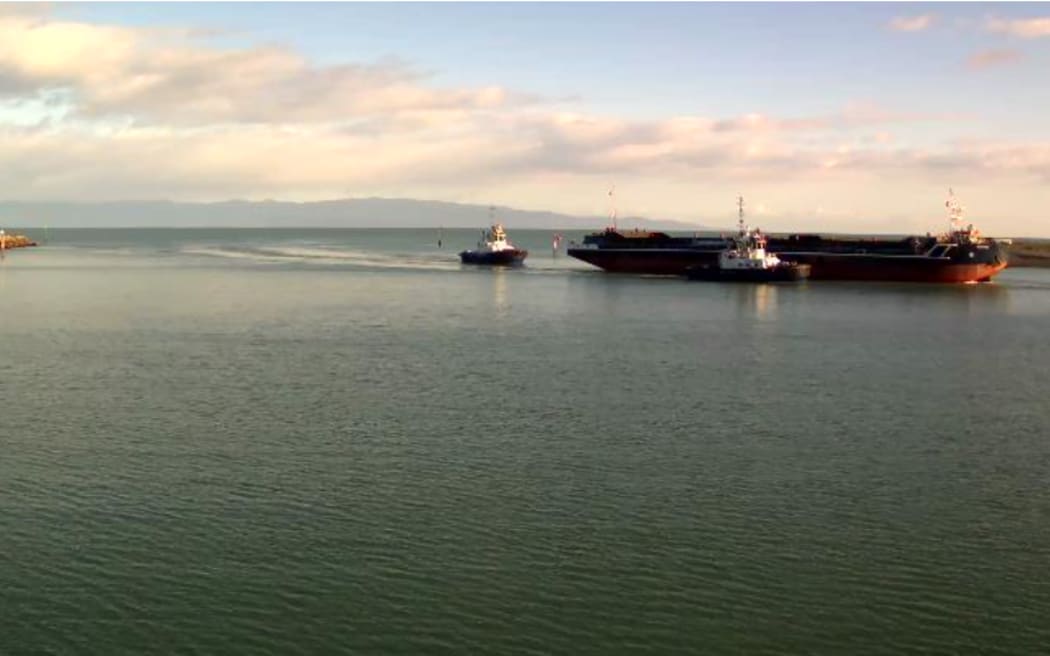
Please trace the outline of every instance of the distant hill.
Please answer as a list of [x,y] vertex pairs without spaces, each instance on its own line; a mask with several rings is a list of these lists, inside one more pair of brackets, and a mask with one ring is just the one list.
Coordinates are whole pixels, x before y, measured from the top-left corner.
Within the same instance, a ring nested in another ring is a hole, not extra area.
[[[93,203],[0,201],[0,227],[22,228],[61,227],[266,227],[295,228],[318,227],[343,228],[381,227],[390,228],[475,228],[486,225],[489,218],[489,206],[403,199],[365,198],[300,203],[277,201],[230,201],[211,203],[192,203],[161,201],[129,201]],[[496,207],[495,217],[511,229],[596,229],[607,225],[606,216],[582,217],[555,213]],[[627,217],[619,219],[620,226],[683,231],[705,230],[701,226],[673,221]]]

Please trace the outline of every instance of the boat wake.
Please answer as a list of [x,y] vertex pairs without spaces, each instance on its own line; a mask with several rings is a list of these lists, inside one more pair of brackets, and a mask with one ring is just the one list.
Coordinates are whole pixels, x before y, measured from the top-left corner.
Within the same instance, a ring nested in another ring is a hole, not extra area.
[[369,269],[393,269],[449,271],[459,269],[459,262],[448,260],[447,255],[349,250],[318,247],[290,246],[262,246],[258,247],[200,247],[183,249],[183,253],[189,255],[244,260],[263,263],[306,264]]
[[[281,245],[237,246],[186,246],[180,251],[182,255],[243,261],[247,263],[296,265],[374,270],[453,271],[460,271],[465,269],[453,251],[429,252],[381,251],[305,245]],[[556,260],[540,257],[527,263],[521,270],[530,274],[548,274],[561,275],[575,271],[591,272],[591,267],[582,266],[571,258],[563,257]]]

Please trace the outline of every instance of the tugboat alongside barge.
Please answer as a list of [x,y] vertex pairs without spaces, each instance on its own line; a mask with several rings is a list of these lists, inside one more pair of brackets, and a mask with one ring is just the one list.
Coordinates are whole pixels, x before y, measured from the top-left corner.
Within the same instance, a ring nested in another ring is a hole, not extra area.
[[717,264],[690,267],[686,272],[687,277],[692,280],[723,282],[789,282],[802,280],[808,277],[811,266],[784,261],[766,250],[767,242],[759,230],[751,230],[744,222],[744,203],[742,197],[738,197],[739,223],[738,232],[731,240],[732,246],[719,253]]
[[[944,235],[896,239],[843,238],[801,234],[767,238],[768,251],[782,258],[811,267],[810,278],[816,280],[848,280],[959,283],[988,281],[1007,266],[1009,242],[982,237],[971,225],[961,227],[962,210],[951,192],[946,204],[950,221],[949,231]],[[582,245],[569,247],[567,254],[611,272],[663,275],[685,275],[691,267],[716,266],[720,253],[732,246],[726,239],[715,237],[674,237],[662,232],[639,231],[621,232],[612,226],[601,232],[586,236]]]

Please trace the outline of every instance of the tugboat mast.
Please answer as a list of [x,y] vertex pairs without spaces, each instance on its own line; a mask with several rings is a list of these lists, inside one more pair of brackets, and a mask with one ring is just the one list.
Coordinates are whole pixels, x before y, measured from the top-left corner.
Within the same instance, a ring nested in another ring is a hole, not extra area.
[[963,209],[955,197],[953,189],[949,187],[949,196],[944,205],[948,208],[949,222],[949,235],[953,235],[961,229],[962,221]]

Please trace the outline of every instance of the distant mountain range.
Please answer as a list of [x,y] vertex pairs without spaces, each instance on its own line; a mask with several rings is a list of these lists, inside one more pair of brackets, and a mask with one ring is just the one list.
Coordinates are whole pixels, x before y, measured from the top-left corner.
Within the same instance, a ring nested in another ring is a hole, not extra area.
[[[301,203],[278,201],[230,201],[211,203],[195,203],[160,201],[128,201],[96,203],[0,201],[0,227],[18,228],[67,227],[251,227],[289,228],[325,227],[330,228],[476,228],[488,225],[489,206],[404,199],[364,198]],[[494,217],[510,229],[600,229],[609,221],[605,216],[588,217],[496,207]],[[619,226],[682,231],[706,230],[701,226],[682,222],[625,217],[618,220]]]

